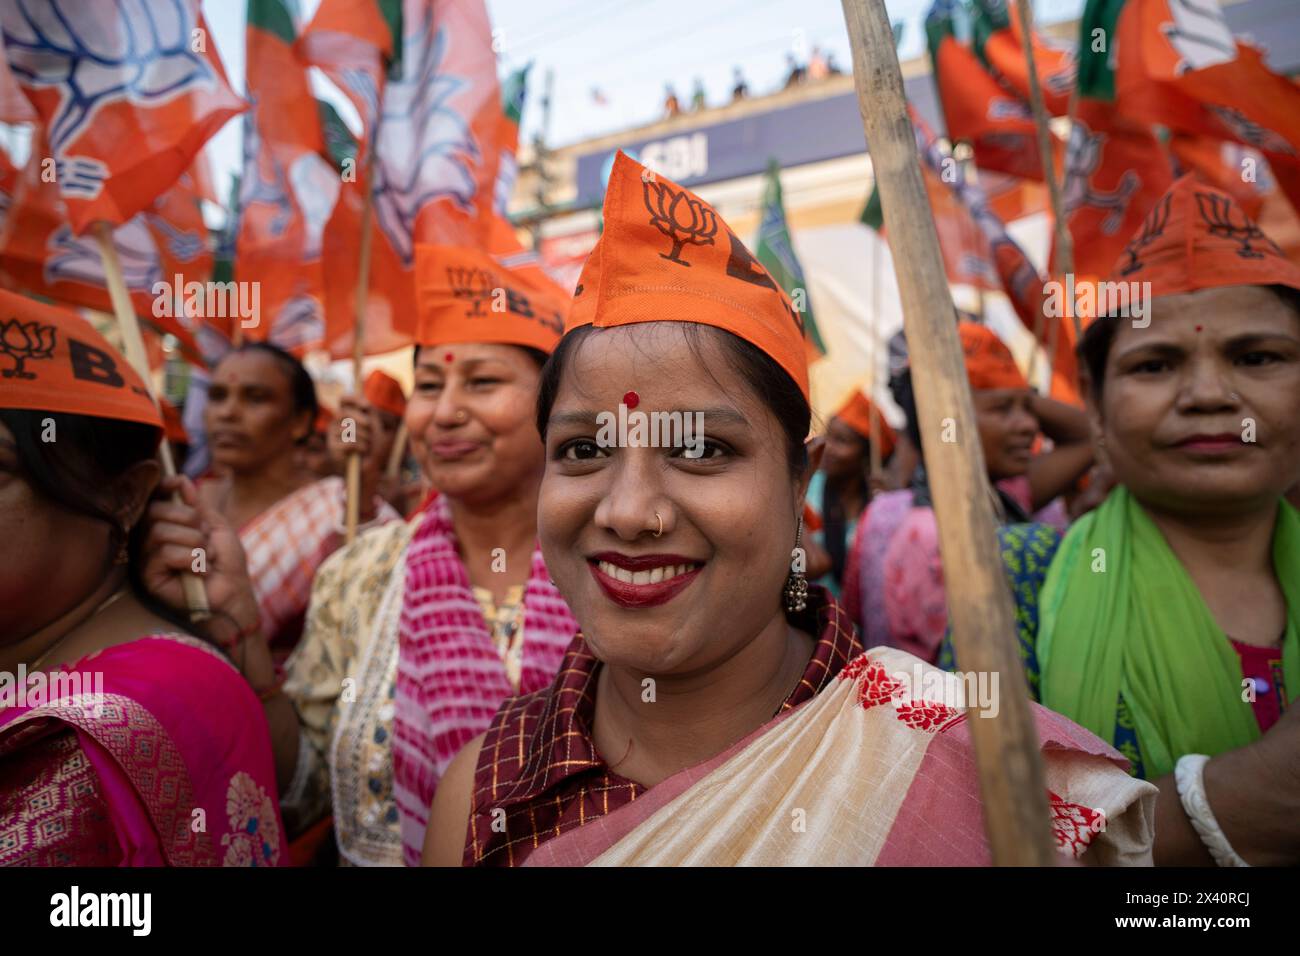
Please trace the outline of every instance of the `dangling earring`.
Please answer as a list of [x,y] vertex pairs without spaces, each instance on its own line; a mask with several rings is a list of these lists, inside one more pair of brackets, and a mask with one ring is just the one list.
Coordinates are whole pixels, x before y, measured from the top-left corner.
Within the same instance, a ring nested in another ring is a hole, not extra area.
[[[793,564],[783,591],[784,606],[786,611],[790,613],[798,613],[804,611],[807,605],[808,584],[802,571],[795,570]],[[800,545],[801,541],[803,520],[801,515],[798,522],[795,547],[792,553],[792,559],[798,559],[801,555]]]
[[120,530],[121,540],[114,561],[114,565],[126,565],[129,561],[129,532],[125,527]]

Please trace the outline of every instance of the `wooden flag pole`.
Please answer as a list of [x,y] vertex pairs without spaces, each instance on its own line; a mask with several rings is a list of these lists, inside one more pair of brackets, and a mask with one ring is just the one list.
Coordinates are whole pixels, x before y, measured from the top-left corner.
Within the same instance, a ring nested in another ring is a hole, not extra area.
[[[131,302],[112,236],[112,228],[106,221],[95,222],[94,230],[105,272],[108,290],[122,337],[126,358],[143,381],[152,401],[158,405],[138,320]],[[195,573],[184,573],[180,578],[191,622],[201,623],[209,619],[211,614],[205,588],[201,579]],[[164,437],[158,446],[164,475],[173,478],[177,473],[168,443]],[[180,504],[180,495],[173,496]]]
[[[355,306],[352,366],[354,388],[358,394],[361,387],[361,376],[372,240],[371,218],[372,214],[372,185],[371,164],[367,164],[361,225],[361,238]],[[350,544],[356,537],[360,513],[361,474],[362,458],[356,450],[348,452],[346,470],[346,519],[345,524],[346,542]]]
[[869,416],[869,449],[871,476],[878,482],[882,481],[881,428],[875,399],[879,368],[879,354],[880,296],[879,292],[880,274],[880,238],[878,234],[873,236],[872,253],[872,296],[871,339],[869,345],[869,361],[871,372],[868,396],[871,400]]
[[[989,486],[936,231],[921,174],[921,165],[904,97],[902,78],[884,0],[842,0],[852,49],[855,83],[899,281],[919,416],[925,425],[920,429],[938,529],[956,653],[963,671],[999,675],[1000,696],[998,716],[979,716],[972,708],[968,721],[977,760],[986,831],[995,865],[1051,865],[1056,861],[1049,826],[1050,814],[1038,740],[1017,647],[1011,593],[999,561]],[[959,437],[954,443],[941,440],[945,426]]]
[[[1030,0],[1016,0],[1027,67],[1030,103],[1037,131],[1040,155],[1054,218],[1056,262],[1049,264],[1049,273],[1055,276],[1070,276],[1074,272],[1072,238],[1068,231],[1061,195],[1062,187],[1056,175],[1051,144],[1051,133],[1033,50],[1033,12]],[[1054,319],[1048,331],[1049,395],[1051,378],[1054,374],[1059,335],[1060,321]],[[1074,316],[1073,303],[1067,303],[1067,308],[1078,329],[1078,318]],[[1046,319],[1045,315],[1038,318],[1039,324]]]
[[404,460],[408,435],[406,425],[403,421],[398,428],[386,467],[386,474],[391,480],[398,477]]

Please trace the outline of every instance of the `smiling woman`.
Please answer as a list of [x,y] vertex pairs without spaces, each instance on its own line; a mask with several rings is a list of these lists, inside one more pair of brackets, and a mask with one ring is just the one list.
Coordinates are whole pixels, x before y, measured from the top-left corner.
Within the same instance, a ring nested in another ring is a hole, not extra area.
[[[604,207],[605,232],[584,269],[566,336],[543,372],[537,414],[545,445],[545,470],[538,503],[538,532],[551,574],[581,625],[552,686],[505,702],[487,729],[452,761],[434,798],[424,849],[426,864],[517,865],[524,863],[835,863],[987,861],[969,738],[960,704],[925,697],[938,683],[898,677],[925,665],[899,652],[864,656],[852,627],[826,590],[803,581],[801,505],[820,452],[807,453],[810,412],[802,326],[790,302],[735,236],[702,201],[659,177],[648,199],[649,172],[619,153]],[[1103,860],[1140,860],[1149,842],[1141,807],[1151,788],[1127,780],[1104,744],[1042,711],[1049,784],[1064,824],[1057,829],[1063,848],[1077,855],[1096,839]],[[598,421],[633,393],[646,413],[702,414],[704,430],[701,449],[605,442]],[[711,225],[707,243],[664,238],[655,212],[665,193],[699,204]],[[1108,817],[1104,835],[1083,825],[1074,810],[1083,795]],[[952,811],[931,824],[913,817],[909,796],[921,807],[940,801]]]

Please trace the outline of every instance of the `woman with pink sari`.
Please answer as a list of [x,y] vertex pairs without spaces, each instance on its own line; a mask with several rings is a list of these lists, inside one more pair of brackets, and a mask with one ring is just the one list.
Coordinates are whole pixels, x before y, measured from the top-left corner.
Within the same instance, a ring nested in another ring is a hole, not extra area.
[[[560,337],[563,322],[517,277],[470,249],[419,246],[417,250],[417,345],[414,355],[414,390],[403,417],[413,450],[436,493],[408,522],[393,522],[371,529],[324,562],[315,578],[302,641],[288,661],[286,691],[298,718],[285,726],[272,716],[286,818],[292,834],[333,835],[343,865],[392,866],[418,862],[430,802],[446,767],[465,743],[486,728],[504,699],[550,686],[577,625],[547,572],[537,541],[537,494],[545,460],[533,416],[541,367]],[[198,513],[156,504],[153,537],[182,563],[187,547],[204,541]],[[233,616],[254,631],[257,617],[245,583],[234,582],[227,593],[245,592],[228,605]],[[476,274],[483,283],[472,296],[455,279]],[[212,529],[221,519],[208,513],[203,521]]]
[[155,456],[162,422],[140,379],[102,337],[77,316],[0,291],[0,304],[34,344],[0,382],[0,621],[0,865],[273,866],[286,863],[287,851],[278,806],[269,732],[258,696],[223,653],[194,635],[148,596],[140,577],[139,536],[132,533],[160,476]]
[[[864,653],[852,625],[828,591],[804,578],[802,504],[821,449],[809,450],[810,392],[801,318],[775,282],[707,203],[619,153],[613,165],[603,212],[604,232],[583,269],[565,336],[543,371],[536,416],[547,453],[538,506],[538,529],[548,568],[581,625],[551,686],[510,699],[446,769],[431,808],[422,860],[433,865],[513,866],[524,864],[977,864],[989,862],[969,723],[998,709],[999,687],[952,681],[918,658],[893,648]],[[1041,708],[1035,710],[1056,843],[1063,856],[1103,863],[1150,862],[1152,788],[1125,775],[1123,757],[1088,732]],[[688,244],[677,231],[683,222],[702,224],[709,241]],[[1018,674],[1006,675],[1002,693],[1025,693]]]

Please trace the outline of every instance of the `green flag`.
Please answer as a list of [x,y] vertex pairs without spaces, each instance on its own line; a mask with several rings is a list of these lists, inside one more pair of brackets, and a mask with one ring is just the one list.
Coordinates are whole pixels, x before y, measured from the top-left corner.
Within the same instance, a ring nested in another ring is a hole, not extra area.
[[507,119],[513,123],[516,128],[520,125],[527,89],[527,75],[532,66],[531,62],[510,74],[502,84],[502,108]]
[[758,260],[787,293],[802,316],[807,339],[822,355],[826,350],[816,325],[802,268],[795,254],[784,210],[778,162],[771,158],[765,185],[756,254]]
[[878,187],[873,183],[873,189],[859,217],[862,223],[875,231],[880,232],[883,227],[883,214]]
[[1110,101],[1115,100],[1115,56],[1118,21],[1126,0],[1088,0],[1080,19],[1080,39],[1078,49],[1078,96]]

